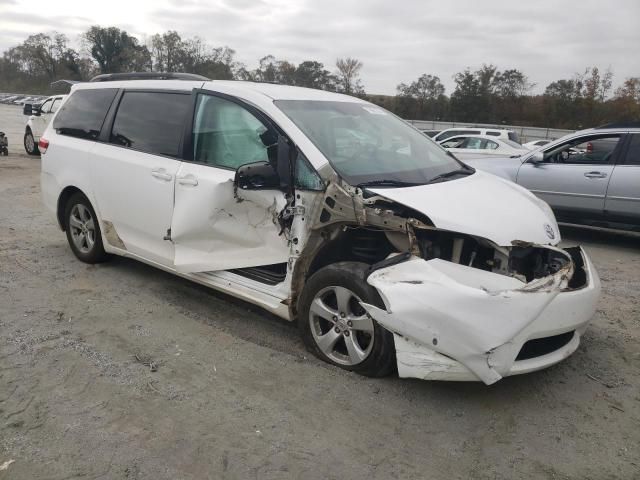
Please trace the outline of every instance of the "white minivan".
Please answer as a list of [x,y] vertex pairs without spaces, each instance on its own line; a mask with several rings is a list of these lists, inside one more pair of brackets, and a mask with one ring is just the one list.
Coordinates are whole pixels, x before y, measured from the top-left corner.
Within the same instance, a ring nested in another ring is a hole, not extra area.
[[76,84],[40,141],[43,201],[55,215],[76,257],[87,263],[102,262],[112,254],[131,257],[250,302],[296,323],[309,350],[328,363],[369,376],[381,376],[397,370],[400,377],[495,382],[504,377],[554,365],[575,351],[596,307],[601,284],[590,260],[580,247],[559,248],[560,234],[553,214],[546,204],[518,185],[466,166],[427,137],[387,111],[357,98],[313,89],[234,81],[207,81],[182,75],[182,80],[117,80]]

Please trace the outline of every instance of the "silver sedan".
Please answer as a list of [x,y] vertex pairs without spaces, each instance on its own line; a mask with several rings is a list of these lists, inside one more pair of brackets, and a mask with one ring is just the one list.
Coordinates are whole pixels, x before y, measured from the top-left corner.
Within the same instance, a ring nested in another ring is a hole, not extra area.
[[590,129],[571,134],[517,158],[487,158],[464,161],[469,165],[511,180],[523,186],[548,203],[560,222],[634,230],[640,230],[640,128],[634,124],[633,128],[617,127]]

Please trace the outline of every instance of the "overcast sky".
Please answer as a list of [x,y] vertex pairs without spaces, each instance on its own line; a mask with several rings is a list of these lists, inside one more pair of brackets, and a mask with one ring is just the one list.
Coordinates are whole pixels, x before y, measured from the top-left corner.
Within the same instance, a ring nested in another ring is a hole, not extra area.
[[55,30],[66,34],[77,46],[80,33],[93,24],[123,28],[143,41],[155,33],[176,29],[184,37],[198,35],[214,46],[227,45],[237,51],[237,59],[254,69],[259,58],[267,54],[295,62],[311,59],[321,61],[332,71],[336,57],[353,56],[363,61],[362,80],[368,93],[393,94],[398,83],[412,81],[423,73],[439,75],[450,94],[453,88],[453,75],[467,67],[474,69],[485,63],[493,63],[501,69],[519,68],[537,85],[534,91],[541,91],[551,81],[569,77],[588,66],[611,67],[614,72],[614,85],[619,85],[628,76],[640,76],[640,0],[544,0],[528,1],[506,0],[233,0],[116,0],[101,1],[0,0],[0,50],[19,44],[30,34]]

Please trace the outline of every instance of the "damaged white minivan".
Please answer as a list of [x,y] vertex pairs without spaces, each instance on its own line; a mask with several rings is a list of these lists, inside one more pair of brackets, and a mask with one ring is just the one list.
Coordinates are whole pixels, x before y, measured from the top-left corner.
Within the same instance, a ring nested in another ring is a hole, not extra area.
[[559,362],[575,351],[596,307],[601,284],[592,263],[580,247],[561,249],[559,229],[548,206],[520,186],[466,166],[423,134],[389,112],[357,98],[312,89],[233,81],[209,81],[185,75],[179,80],[122,80],[115,77],[75,85],[40,141],[42,192],[46,206],[55,213],[75,255],[86,263],[102,262],[110,253],[134,258],[255,304],[279,316],[297,322],[306,345],[322,360],[368,376],[381,376],[397,370],[400,377],[446,380],[480,380],[489,385],[506,376],[538,370]]

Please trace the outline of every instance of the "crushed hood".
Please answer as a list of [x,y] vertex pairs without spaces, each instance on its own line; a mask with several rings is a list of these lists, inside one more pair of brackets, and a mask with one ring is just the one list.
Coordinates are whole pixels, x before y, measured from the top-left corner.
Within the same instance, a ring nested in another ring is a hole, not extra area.
[[420,212],[429,217],[437,228],[482,237],[502,246],[511,246],[514,240],[543,244],[556,245],[560,240],[560,233],[554,216],[547,204],[525,189],[511,182],[483,172],[477,171],[469,176],[439,183],[403,188],[385,188],[369,189],[377,194]]

